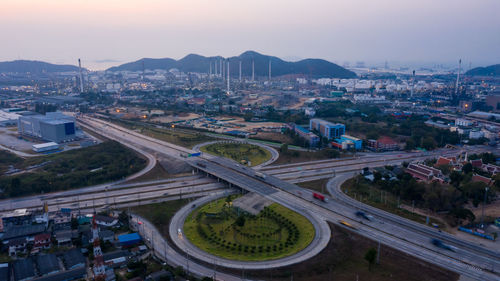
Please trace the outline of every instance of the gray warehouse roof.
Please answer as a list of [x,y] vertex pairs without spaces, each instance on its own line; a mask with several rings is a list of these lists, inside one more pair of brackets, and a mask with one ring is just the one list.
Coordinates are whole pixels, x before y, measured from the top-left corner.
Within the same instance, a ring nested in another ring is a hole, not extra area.
[[35,276],[35,272],[33,260],[30,258],[25,258],[27,259],[17,260],[12,263],[14,275],[15,280],[21,280],[31,278]]
[[49,254],[45,255],[38,255],[36,259],[39,271],[41,275],[47,275],[47,274],[56,272],[60,270],[59,265],[58,259],[57,259],[56,255],[52,254]]
[[72,268],[80,264],[81,264],[85,265],[86,261],[86,259],[78,248],[73,248],[63,254],[63,257],[66,268]]
[[8,228],[6,232],[2,238],[4,241],[7,240],[14,238],[21,238],[27,236],[33,235],[44,232],[45,230],[45,225],[40,224],[39,225],[35,225],[13,226],[9,228]]

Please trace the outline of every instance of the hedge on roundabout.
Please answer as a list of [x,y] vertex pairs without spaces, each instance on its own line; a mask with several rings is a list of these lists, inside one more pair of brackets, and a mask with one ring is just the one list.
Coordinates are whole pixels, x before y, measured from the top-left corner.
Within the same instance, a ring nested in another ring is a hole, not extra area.
[[220,257],[228,259],[246,261],[260,261],[276,259],[292,255],[307,247],[314,238],[315,232],[313,225],[307,218],[281,205],[274,203],[266,207],[255,216],[231,205],[233,197],[229,196],[206,204],[194,210],[186,219],[184,226],[184,234],[189,241],[202,250]]

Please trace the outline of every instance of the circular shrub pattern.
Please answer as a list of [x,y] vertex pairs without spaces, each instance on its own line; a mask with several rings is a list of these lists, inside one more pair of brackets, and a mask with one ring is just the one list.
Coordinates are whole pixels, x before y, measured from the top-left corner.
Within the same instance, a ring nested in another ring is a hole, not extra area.
[[309,245],[314,237],[314,227],[305,217],[276,203],[264,208],[258,215],[252,215],[232,206],[231,198],[227,197],[207,204],[193,211],[187,218],[184,225],[184,232],[187,238],[195,245],[201,249],[215,255],[225,258],[237,260],[246,260],[250,261],[275,259],[291,255],[303,249]]

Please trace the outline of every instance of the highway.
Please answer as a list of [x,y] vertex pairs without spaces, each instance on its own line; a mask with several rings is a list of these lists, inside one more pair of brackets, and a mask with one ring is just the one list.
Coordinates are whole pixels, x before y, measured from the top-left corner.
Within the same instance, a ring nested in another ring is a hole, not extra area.
[[[395,227],[396,232],[390,232],[392,236],[387,233],[380,230],[378,226],[371,226],[366,235],[371,238],[379,231],[379,240],[388,245],[392,245],[399,249],[406,249],[406,252],[455,271],[475,279],[480,278],[484,280],[494,280],[498,278],[498,275],[494,275],[483,270],[498,270],[498,253],[496,253],[493,259],[489,258],[489,251],[477,245],[477,252],[471,252],[470,256],[460,255],[457,253],[444,253],[437,249],[430,249],[426,248],[429,243],[429,236],[418,233],[411,229],[407,232],[417,236],[417,239],[410,240],[411,238],[405,235],[397,237],[400,226],[394,225],[390,221],[383,223],[391,227]],[[215,157],[208,157],[202,161],[211,161],[210,166],[196,168],[202,169],[206,172],[217,175],[218,177],[251,191],[257,192],[264,195],[280,203],[282,197],[288,199],[284,201],[293,202],[296,200],[301,200],[306,202],[298,202],[293,206],[307,206],[308,211],[318,207],[316,202],[310,202],[301,198],[296,194],[291,195],[290,192],[297,186],[278,180],[280,179],[271,176],[264,181],[266,182],[272,179],[272,185],[264,186],[261,181],[259,184],[252,169],[236,165],[232,161]],[[159,146],[161,147],[163,142],[146,137],[142,137],[134,132],[127,134],[127,139],[136,138],[136,145],[152,148]],[[333,219],[332,211],[323,206],[318,209],[319,213],[326,211],[323,216],[337,223],[337,218]],[[344,208],[352,208],[348,211],[349,215],[341,214],[345,217],[355,220],[358,218],[353,218],[355,209],[344,204]],[[170,151],[169,154],[174,155],[178,152],[174,146],[167,143],[165,149]],[[111,125],[112,129],[119,131],[118,135],[128,133],[128,130],[119,127],[115,125]],[[286,192],[274,187],[280,185],[285,188]],[[191,160],[191,165],[196,166],[196,160]],[[394,160],[402,161],[404,157],[398,157]],[[428,154],[421,157],[433,157],[433,154]],[[482,270],[478,272],[475,268],[481,268]],[[103,122],[97,121],[101,127]],[[324,165],[324,163],[320,163],[312,165]],[[393,159],[386,159],[386,161],[392,161]],[[423,229],[427,226],[419,226]],[[383,160],[381,165],[385,165]],[[360,163],[363,163],[363,158]]]
[[[230,160],[213,157],[208,157],[199,160],[209,162],[209,166],[204,167],[206,172],[216,174],[221,178],[238,186],[265,195],[272,200],[290,207],[299,212],[307,210],[320,218],[325,218],[335,223],[340,219],[349,221],[356,226],[357,232],[370,238],[418,257],[477,280],[498,280],[498,275],[488,271],[499,271],[498,253],[492,253],[478,245],[471,243],[477,250],[461,250],[455,253],[433,247],[429,242],[430,238],[427,229],[435,230],[423,225],[416,226],[418,230],[406,220],[397,223],[385,214],[377,215],[378,223],[359,222],[359,218],[355,217],[354,213],[358,208],[340,200],[332,200],[328,203],[323,203],[313,200],[310,191],[303,189],[279,179],[284,177],[287,181],[313,178],[318,176],[331,177],[335,174],[337,180],[350,177],[353,172],[360,171],[363,167],[371,165],[376,166],[428,157],[435,157],[436,154],[429,153],[424,155],[401,153],[397,155],[384,155],[382,160],[376,157],[364,156],[360,158],[343,160],[319,161],[303,164],[282,165],[275,167],[267,167],[262,170],[269,175],[265,180],[257,178],[254,170],[236,164]],[[150,138],[114,125],[92,119],[86,119],[87,128],[129,144],[135,149],[178,157],[182,151],[190,154],[190,150]],[[120,195],[106,191],[102,197],[102,190],[99,198],[85,197],[86,208],[97,199],[101,205],[111,204],[111,197],[119,204],[139,204],[147,201],[137,201],[143,194],[133,198],[144,186],[127,186],[131,195],[124,195],[121,187]],[[206,178],[212,183],[198,183],[206,189],[195,189],[196,184],[192,185],[193,194],[198,191],[210,194],[223,188],[222,184]],[[173,193],[182,191],[183,181],[174,180],[165,189],[172,188]],[[449,242],[451,238],[445,237],[446,242],[456,245],[460,249],[468,247],[464,241],[458,240]],[[159,200],[164,191],[159,189],[158,193],[151,192],[150,196],[146,196],[146,200]],[[5,200],[0,203],[0,207],[4,210],[12,210],[12,200]],[[45,199],[50,200],[57,200],[69,194],[51,195]],[[56,202],[54,209],[69,204],[75,204],[73,199],[72,203],[64,201]],[[196,160],[190,159],[191,165],[200,169],[204,168],[196,165]],[[22,197],[19,202],[30,202]],[[80,194],[79,191],[72,191],[73,195]],[[158,188],[153,184],[146,188]],[[215,186],[205,186],[213,183]],[[45,198],[39,198],[39,203]]]

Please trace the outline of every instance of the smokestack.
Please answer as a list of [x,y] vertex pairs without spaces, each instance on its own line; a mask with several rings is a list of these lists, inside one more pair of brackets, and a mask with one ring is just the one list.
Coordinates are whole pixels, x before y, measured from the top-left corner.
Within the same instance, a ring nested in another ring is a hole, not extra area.
[[242,80],[242,62],[240,59],[239,64],[239,82],[243,81]]
[[411,87],[411,97],[413,97],[414,90],[415,74],[415,70],[413,70],[412,80]]
[[223,73],[224,75],[223,63],[221,58],[220,61],[220,70],[221,78],[223,78],[224,80]]
[[457,75],[456,84],[455,90],[455,94],[458,94],[459,81],[461,69],[461,59],[459,59],[459,66]]
[[269,60],[269,78],[268,78],[270,82],[271,80],[271,60]]
[[142,80],[144,80],[145,74],[145,69],[144,58],[142,61]]
[[252,60],[252,79],[250,80],[254,81],[255,79],[254,63],[254,60]]
[[79,66],[79,70],[80,86],[80,93],[83,93],[84,89],[83,88],[83,78],[81,66],[81,61],[79,57],[78,62]]
[[229,58],[227,61],[227,71],[226,69],[227,73],[227,92],[229,95],[230,89],[230,71]]

